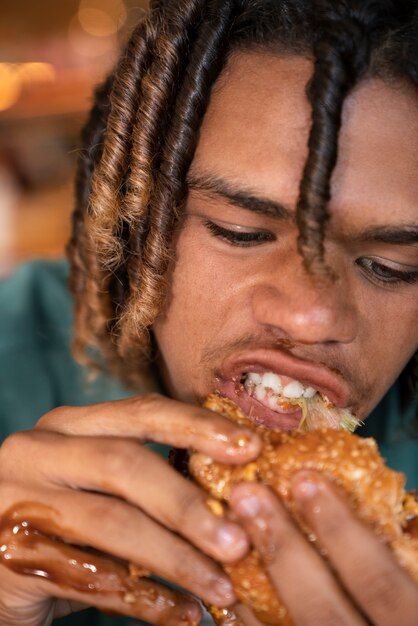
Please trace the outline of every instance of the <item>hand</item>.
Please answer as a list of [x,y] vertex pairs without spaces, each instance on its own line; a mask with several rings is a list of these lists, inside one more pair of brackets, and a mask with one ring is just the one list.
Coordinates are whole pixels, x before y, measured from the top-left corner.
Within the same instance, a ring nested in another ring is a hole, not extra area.
[[[236,486],[232,494],[231,507],[249,534],[253,543],[265,557],[265,565],[271,579],[296,626],[364,626],[369,623],[378,626],[416,626],[418,617],[418,586],[403,568],[398,564],[390,550],[363,524],[354,516],[327,481],[318,474],[301,472],[294,478],[293,495],[300,511],[327,554],[329,566],[297,528],[274,494],[264,485],[243,483]],[[245,626],[261,626],[247,608],[241,606],[236,611]]]
[[[125,584],[130,581],[126,563],[135,563],[213,604],[226,607],[235,601],[230,582],[213,559],[234,560],[242,557],[248,548],[247,536],[240,526],[216,516],[207,508],[205,493],[183,477],[143,444],[150,441],[199,450],[222,462],[244,464],[257,456],[260,444],[256,435],[209,411],[154,395],[87,407],[67,407],[54,410],[43,417],[34,430],[13,435],[6,440],[0,450],[0,624],[27,626],[49,625],[54,618],[91,605],[113,612],[129,615],[157,625],[198,624],[201,617],[200,607],[191,597],[147,578],[141,578],[126,591]],[[21,575],[30,569],[45,573],[47,577]]]

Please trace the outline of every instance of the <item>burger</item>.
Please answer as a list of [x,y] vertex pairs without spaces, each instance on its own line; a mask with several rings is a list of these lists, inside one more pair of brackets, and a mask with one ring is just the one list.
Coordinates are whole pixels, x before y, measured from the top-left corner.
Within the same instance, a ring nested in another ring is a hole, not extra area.
[[[188,473],[208,494],[208,506],[219,515],[225,515],[233,486],[243,481],[262,482],[274,491],[308,539],[322,556],[326,558],[314,534],[301,517],[292,499],[290,484],[295,473],[301,470],[311,470],[319,472],[332,482],[360,520],[369,525],[380,539],[390,547],[398,561],[418,583],[418,503],[413,493],[405,492],[405,476],[388,468],[380,455],[375,441],[370,438],[362,438],[349,432],[356,424],[356,419],[347,412],[342,415],[323,398],[316,398],[312,411],[307,401],[301,408],[303,413],[300,428],[291,432],[272,430],[249,419],[231,400],[212,393],[206,400],[204,406],[242,425],[256,430],[263,442],[261,453],[255,461],[242,466],[222,464],[199,452],[191,452],[188,462]],[[249,607],[260,623],[274,626],[292,626],[292,619],[268,577],[261,556],[253,547],[243,559],[235,563],[222,563],[223,568],[232,580],[238,600]],[[217,626],[242,626],[241,621],[231,610],[208,606]],[[331,420],[325,421],[330,412]]]

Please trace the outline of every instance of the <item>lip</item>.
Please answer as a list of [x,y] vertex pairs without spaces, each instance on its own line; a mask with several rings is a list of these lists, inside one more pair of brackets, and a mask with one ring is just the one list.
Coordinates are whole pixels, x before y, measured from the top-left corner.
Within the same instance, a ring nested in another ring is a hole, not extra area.
[[349,400],[349,387],[339,376],[322,365],[300,359],[282,351],[262,349],[255,350],[248,350],[232,355],[223,361],[217,377],[221,394],[226,385],[232,381],[236,385],[244,372],[254,372],[261,373],[270,371],[283,376],[287,376],[299,381],[306,386],[311,386],[324,395],[338,408],[347,408]]
[[218,391],[221,395],[230,399],[253,421],[270,429],[276,430],[289,431],[297,429],[302,418],[302,412],[300,407],[295,407],[291,410],[287,411],[280,410],[280,407],[274,410],[265,406],[255,398],[249,395],[240,383],[231,380],[222,382]]

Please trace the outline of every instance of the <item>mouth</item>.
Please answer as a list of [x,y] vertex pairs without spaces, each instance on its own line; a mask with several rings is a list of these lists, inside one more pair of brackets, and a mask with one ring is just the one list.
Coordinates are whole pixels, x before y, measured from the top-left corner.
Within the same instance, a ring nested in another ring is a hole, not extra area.
[[300,360],[288,354],[263,350],[258,350],[235,356],[226,360],[217,378],[219,393],[235,402],[247,416],[255,422],[271,429],[288,431],[293,430],[311,430],[322,427],[342,429],[353,431],[360,423],[347,406],[349,394],[347,386],[338,375],[328,370],[323,366]]

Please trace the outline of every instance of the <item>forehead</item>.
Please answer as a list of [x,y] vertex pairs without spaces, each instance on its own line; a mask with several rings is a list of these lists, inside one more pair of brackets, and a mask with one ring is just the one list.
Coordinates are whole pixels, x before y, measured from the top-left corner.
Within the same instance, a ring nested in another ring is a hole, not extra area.
[[[307,153],[307,143],[311,121],[311,108],[305,95],[306,87],[313,70],[312,61],[301,57],[235,52],[215,87],[202,127],[200,139],[193,166],[193,170],[207,171],[244,183],[262,193],[293,206],[296,201],[299,185]],[[405,83],[388,84],[376,79],[362,82],[347,99],[344,105],[343,123],[339,140],[339,159],[333,178],[333,203],[354,204],[370,207],[371,202],[382,212],[392,212],[400,207],[406,212],[405,219],[416,218],[418,194],[418,96],[413,87]]]

